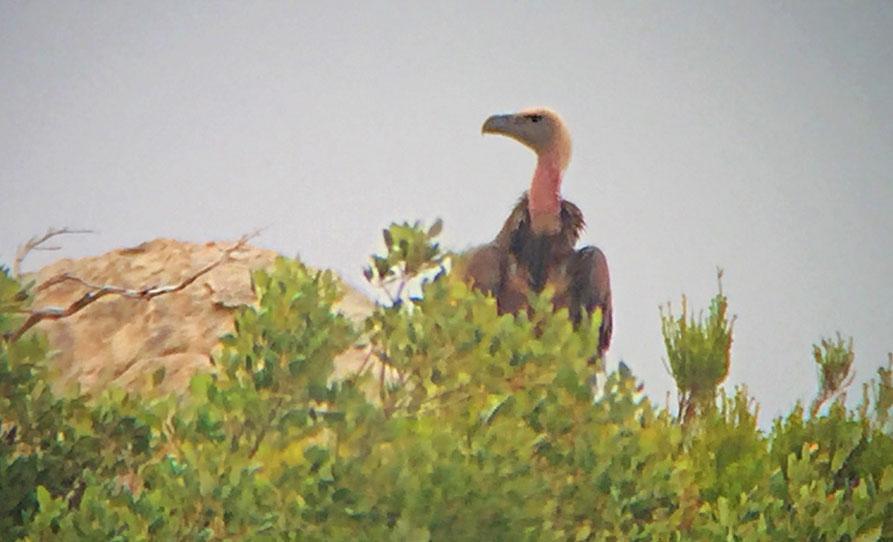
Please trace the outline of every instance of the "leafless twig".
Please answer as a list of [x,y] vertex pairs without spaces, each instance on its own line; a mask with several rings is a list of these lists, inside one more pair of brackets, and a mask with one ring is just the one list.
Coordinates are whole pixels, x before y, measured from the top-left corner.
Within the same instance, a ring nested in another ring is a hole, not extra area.
[[364,372],[373,355],[374,351],[373,347],[370,345],[367,350],[366,354],[360,367],[356,372],[357,375],[363,375]]
[[70,281],[86,286],[89,290],[79,298],[64,308],[51,307],[28,312],[29,316],[19,328],[5,337],[10,342],[16,341],[26,332],[38,323],[44,320],[55,320],[67,317],[72,315],[101,298],[111,294],[136,299],[149,300],[162,295],[173,293],[184,289],[195,282],[199,278],[229,260],[233,253],[241,249],[249,241],[260,233],[256,231],[243,236],[236,242],[224,250],[220,258],[202,268],[175,285],[155,286],[133,289],[118,286],[93,284],[77,277],[64,273],[51,278],[36,287],[36,291],[41,291],[61,283]]
[[381,401],[384,403],[386,399],[385,380],[385,372],[386,366],[383,362],[380,367],[379,382],[379,393]]
[[23,261],[31,251],[39,250],[42,251],[53,251],[60,250],[60,246],[43,246],[44,243],[54,237],[67,234],[80,234],[93,233],[93,231],[84,229],[58,228],[50,227],[44,235],[33,237],[18,247],[13,263],[12,271],[15,278],[21,277],[21,265]]

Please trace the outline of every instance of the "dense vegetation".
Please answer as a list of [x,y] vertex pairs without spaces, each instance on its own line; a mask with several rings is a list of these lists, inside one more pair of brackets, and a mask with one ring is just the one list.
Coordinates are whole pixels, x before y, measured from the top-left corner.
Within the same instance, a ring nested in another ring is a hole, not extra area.
[[[820,341],[814,352],[820,380],[816,401],[807,409],[799,405],[764,432],[757,427],[754,403],[743,388],[726,393],[720,388],[729,368],[732,326],[721,289],[703,318],[663,311],[668,367],[677,380],[679,405],[673,412],[651,403],[626,367],[595,381],[586,359],[595,350],[598,315],[574,331],[565,311],[551,313],[548,292],[534,299],[531,315],[498,316],[494,303],[443,271],[444,256],[433,240],[439,229],[395,224],[385,232],[386,253],[374,257],[366,278],[388,292],[391,301],[379,307],[360,330],[331,308],[339,296],[336,278],[285,258],[253,278],[260,303],[239,311],[234,334],[223,337],[215,373],[198,375],[183,395],[165,395],[151,388],[165,376],[154,374],[140,395],[115,389],[93,398],[55,395],[48,384],[47,343],[34,330],[13,341],[10,336],[29,308],[28,288],[2,273],[0,281],[0,385],[0,538],[37,540],[759,540],[893,540],[893,381],[890,368],[881,368],[857,409],[847,410],[840,398],[852,366],[852,345],[842,339]],[[332,381],[333,357],[359,339],[368,345],[372,370],[343,381]]]

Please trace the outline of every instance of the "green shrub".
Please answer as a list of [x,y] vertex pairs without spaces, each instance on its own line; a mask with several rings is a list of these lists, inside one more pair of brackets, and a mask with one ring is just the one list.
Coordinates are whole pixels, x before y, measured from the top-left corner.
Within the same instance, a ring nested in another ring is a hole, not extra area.
[[[0,345],[2,438],[0,442],[0,528],[5,539],[56,540],[717,540],[893,540],[893,441],[889,433],[890,369],[866,390],[866,402],[853,412],[835,400],[825,414],[806,417],[800,404],[765,433],[758,428],[756,407],[743,387],[728,395],[718,388],[728,369],[731,326],[721,292],[706,320],[664,317],[668,356],[680,388],[697,405],[680,417],[652,404],[628,370],[609,374],[594,391],[588,359],[597,346],[598,315],[575,330],[565,310],[552,313],[549,292],[531,298],[532,315],[498,315],[494,302],[443,271],[449,260],[433,242],[438,231],[402,224],[385,230],[386,254],[374,257],[366,277],[390,289],[391,303],[378,307],[359,331],[332,308],[339,294],[335,277],[284,258],[253,277],[259,303],[238,312],[235,333],[222,338],[214,374],[196,375],[184,396],[134,395],[112,389],[99,398],[58,397],[51,393],[43,366],[47,347],[35,332]],[[337,381],[332,378],[332,359],[361,336],[377,368]],[[5,274],[0,281],[0,325],[10,330],[28,298]]]
[[697,414],[712,410],[716,405],[717,389],[727,377],[731,362],[732,331],[734,320],[727,317],[728,301],[721,288],[721,270],[718,274],[719,291],[711,302],[708,315],[705,320],[701,314],[697,319],[688,315],[687,299],[683,296],[681,306],[681,315],[677,318],[673,316],[672,307],[668,304],[665,312],[661,309],[662,330],[669,363],[669,370],[677,385],[678,417],[685,422],[693,420]]

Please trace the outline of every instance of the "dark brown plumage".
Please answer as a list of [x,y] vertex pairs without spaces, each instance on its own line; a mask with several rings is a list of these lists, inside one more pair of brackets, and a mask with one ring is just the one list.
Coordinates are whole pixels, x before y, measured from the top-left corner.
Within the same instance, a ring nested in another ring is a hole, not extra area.
[[[471,251],[465,263],[464,276],[477,288],[495,296],[500,313],[514,313],[527,308],[528,291],[541,292],[548,283],[556,289],[553,301],[555,309],[566,307],[573,321],[578,324],[584,312],[591,314],[597,307],[603,312],[597,356],[601,358],[609,346],[613,328],[612,301],[607,263],[602,250],[592,246],[574,249],[585,224],[582,213],[576,205],[560,198],[557,188],[560,184],[560,176],[569,158],[569,137],[559,117],[548,110],[541,109],[498,118],[510,118],[508,126],[520,125],[527,130],[521,137],[517,131],[506,128],[491,129],[493,116],[485,123],[484,130],[511,136],[534,149],[539,159],[531,190],[543,193],[542,184],[554,187],[554,196],[546,189],[545,203],[531,204],[531,197],[526,192],[517,203],[493,242]],[[548,132],[559,136],[537,138],[542,134],[524,123],[524,118],[537,125],[545,119],[555,123]],[[548,199],[554,197],[550,212]],[[537,147],[529,143],[529,139],[536,140]]]

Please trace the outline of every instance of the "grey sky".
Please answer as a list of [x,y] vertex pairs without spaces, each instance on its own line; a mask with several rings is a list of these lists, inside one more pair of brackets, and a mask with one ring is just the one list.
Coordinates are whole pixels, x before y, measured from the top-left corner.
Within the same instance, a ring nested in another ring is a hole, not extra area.
[[[444,243],[456,249],[491,239],[531,177],[534,156],[511,140],[479,136],[484,117],[532,105],[549,105],[563,114],[574,136],[575,154],[565,179],[564,196],[580,206],[590,223],[584,241],[604,248],[611,267],[617,316],[611,360],[625,359],[659,401],[672,382],[663,369],[657,305],[688,293],[694,307],[704,307],[715,288],[714,267],[721,266],[737,322],[731,383],[745,382],[763,406],[763,421],[813,394],[815,383],[810,344],[838,329],[855,337],[859,381],[870,376],[893,347],[893,69],[893,2],[751,2],[562,3],[527,7],[515,2],[444,6],[437,3],[150,2],[2,2],[0,14],[0,262],[11,263],[16,244],[51,225],[94,228],[100,235],[64,239],[64,257],[89,255],[163,236],[198,241],[233,238],[258,226],[270,226],[258,244],[337,270],[358,286],[366,256],[377,247],[380,229],[392,220],[445,218]],[[28,261],[31,268],[48,261],[40,255]]]

